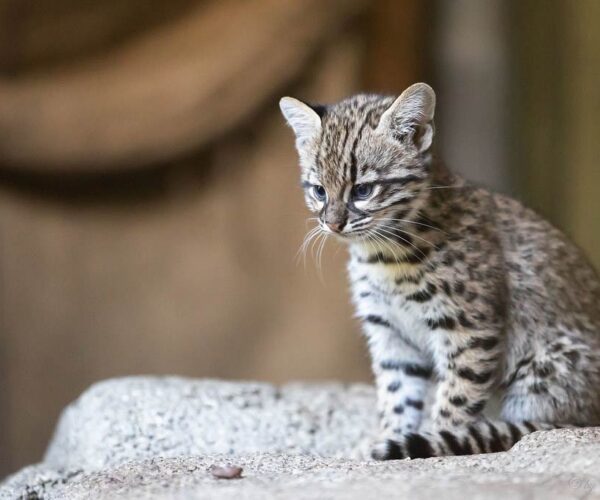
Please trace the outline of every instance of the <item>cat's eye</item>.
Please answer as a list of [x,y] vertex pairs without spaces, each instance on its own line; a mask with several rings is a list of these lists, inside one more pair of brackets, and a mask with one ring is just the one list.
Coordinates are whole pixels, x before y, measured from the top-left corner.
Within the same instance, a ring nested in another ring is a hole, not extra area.
[[361,200],[367,199],[371,195],[373,191],[373,184],[356,184],[352,189],[352,196],[354,199]]
[[319,201],[325,201],[326,197],[326,191],[324,187],[319,185],[316,185],[312,186],[312,192],[314,197]]

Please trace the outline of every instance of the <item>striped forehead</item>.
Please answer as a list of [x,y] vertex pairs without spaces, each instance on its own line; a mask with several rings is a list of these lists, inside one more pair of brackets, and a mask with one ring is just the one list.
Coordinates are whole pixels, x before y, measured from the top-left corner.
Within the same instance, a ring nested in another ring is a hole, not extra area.
[[321,181],[331,190],[342,192],[349,183],[353,183],[355,179],[357,166],[356,161],[356,150],[360,140],[367,128],[374,129],[377,125],[382,114],[394,100],[390,98],[383,98],[379,96],[365,96],[359,95],[328,108],[327,112],[323,117],[323,129],[315,160],[315,166],[318,171]]

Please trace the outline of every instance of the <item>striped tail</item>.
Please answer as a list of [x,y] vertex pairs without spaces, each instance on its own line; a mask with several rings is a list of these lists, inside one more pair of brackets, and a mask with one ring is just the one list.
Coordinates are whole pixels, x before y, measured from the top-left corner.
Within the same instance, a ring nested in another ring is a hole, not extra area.
[[380,444],[372,453],[372,457],[377,460],[387,460],[409,458],[424,458],[453,455],[467,455],[499,452],[508,450],[525,435],[540,430],[547,430],[566,427],[562,425],[545,423],[534,423],[527,421],[516,423],[481,420],[464,427],[438,431],[408,434],[399,440],[388,440]]

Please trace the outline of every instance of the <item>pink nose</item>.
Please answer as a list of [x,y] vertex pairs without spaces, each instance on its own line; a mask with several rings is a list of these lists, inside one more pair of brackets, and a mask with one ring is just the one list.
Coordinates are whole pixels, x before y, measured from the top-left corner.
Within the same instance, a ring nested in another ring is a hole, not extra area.
[[329,229],[333,232],[337,233],[341,233],[345,225],[345,223],[327,222],[326,224]]

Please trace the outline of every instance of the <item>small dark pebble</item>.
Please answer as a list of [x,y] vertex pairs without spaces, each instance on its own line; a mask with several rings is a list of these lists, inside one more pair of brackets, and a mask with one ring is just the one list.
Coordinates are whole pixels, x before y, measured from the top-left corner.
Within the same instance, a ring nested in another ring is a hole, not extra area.
[[228,465],[226,466],[212,466],[210,470],[212,476],[218,479],[240,479],[243,471],[242,467]]

